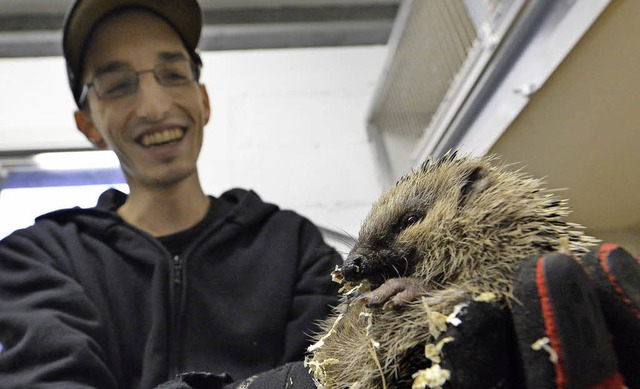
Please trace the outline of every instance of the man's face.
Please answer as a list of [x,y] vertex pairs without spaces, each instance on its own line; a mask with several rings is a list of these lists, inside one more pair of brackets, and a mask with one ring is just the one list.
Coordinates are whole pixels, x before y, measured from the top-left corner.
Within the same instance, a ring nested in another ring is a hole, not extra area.
[[[139,75],[139,84],[136,93],[111,99],[100,99],[92,87],[88,93],[89,109],[76,112],[76,120],[78,127],[90,141],[99,147],[108,147],[116,153],[130,186],[165,187],[171,186],[189,177],[197,176],[196,163],[202,145],[204,125],[208,122],[210,112],[208,96],[204,87],[196,82],[191,82],[178,86],[162,86],[156,80],[152,72],[146,72]],[[149,13],[138,11],[131,11],[111,18],[99,26],[88,43],[84,68],[84,83],[90,82],[96,74],[125,69],[135,71],[146,70],[178,57],[189,58],[187,51],[176,32],[163,20]]]

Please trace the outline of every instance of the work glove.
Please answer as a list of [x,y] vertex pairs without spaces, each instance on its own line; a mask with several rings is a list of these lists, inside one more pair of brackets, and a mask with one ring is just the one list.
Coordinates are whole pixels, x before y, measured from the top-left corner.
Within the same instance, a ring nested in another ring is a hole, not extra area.
[[[514,271],[513,288],[515,300],[509,308],[490,301],[471,301],[456,316],[459,324],[450,327],[434,342],[440,345],[438,367],[429,378],[423,369],[424,377],[417,375],[413,388],[461,388],[602,389],[640,388],[640,262],[623,249],[615,245],[604,244],[578,259],[564,253],[554,253],[531,257],[519,264]],[[440,374],[440,383],[436,374]]]
[[154,388],[157,389],[316,389],[311,373],[310,374],[302,361],[289,363],[279,367],[250,377],[239,381],[233,381],[228,374],[215,374],[203,372],[194,372],[179,374],[174,379]]
[[640,388],[640,260],[632,256],[622,248],[613,244],[604,244],[583,257],[582,262],[596,286],[596,290],[600,304],[619,364],[619,369],[628,388]]
[[527,388],[551,389],[555,388],[614,389],[623,388],[623,378],[620,372],[617,356],[611,341],[612,336],[607,326],[600,296],[602,288],[607,286],[594,281],[586,271],[581,261],[563,253],[553,253],[527,259],[516,268],[514,278],[514,296],[516,300],[512,307],[512,314],[523,370],[523,378]]

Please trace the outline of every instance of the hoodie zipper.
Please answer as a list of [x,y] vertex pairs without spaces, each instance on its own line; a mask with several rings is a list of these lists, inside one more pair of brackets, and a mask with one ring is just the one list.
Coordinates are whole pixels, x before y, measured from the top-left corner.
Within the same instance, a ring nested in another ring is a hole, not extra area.
[[174,297],[178,303],[179,301],[180,303],[182,291],[181,288],[183,282],[182,279],[182,264],[180,256],[177,255],[173,257],[174,274],[173,283],[174,293]]
[[169,351],[169,357],[170,363],[169,367],[171,380],[178,372],[178,362],[180,358],[181,320],[183,308],[182,297],[184,292],[183,287],[183,259],[178,255],[173,256],[173,278],[172,282],[173,294],[171,304],[174,309],[171,310],[172,315],[170,319],[171,321],[171,325]]

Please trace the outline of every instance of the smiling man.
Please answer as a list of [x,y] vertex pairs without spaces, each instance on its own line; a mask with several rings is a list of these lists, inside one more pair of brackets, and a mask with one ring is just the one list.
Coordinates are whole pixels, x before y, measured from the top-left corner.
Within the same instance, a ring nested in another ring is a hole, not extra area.
[[[101,21],[88,39],[81,69],[83,87],[79,100],[80,108],[75,114],[77,126],[95,146],[111,148],[119,158],[131,192],[126,202],[117,210],[124,220],[157,236],[170,234],[190,226],[201,219],[209,207],[209,198],[203,193],[195,165],[203,140],[203,128],[209,120],[210,110],[206,88],[196,81],[197,67],[180,38],[169,24],[148,11],[134,10],[117,11]],[[73,38],[66,37],[70,45]]]
[[[167,387],[215,387],[281,366],[291,361],[301,361],[315,324],[337,301],[336,288],[328,275],[342,258],[324,243],[317,227],[302,216],[262,201],[254,192],[236,188],[216,197],[206,195],[201,186],[196,163],[203,143],[203,129],[211,117],[207,88],[198,81],[202,63],[196,50],[202,25],[201,11],[196,0],[76,0],[65,20],[63,45],[71,89],[78,107],[74,117],[78,128],[97,148],[115,151],[130,189],[129,195],[113,190],[105,191],[94,208],[60,210],[40,217],[32,227],[17,231],[0,242],[0,387],[35,387],[150,388],[180,376]],[[288,375],[277,369],[278,380]]]

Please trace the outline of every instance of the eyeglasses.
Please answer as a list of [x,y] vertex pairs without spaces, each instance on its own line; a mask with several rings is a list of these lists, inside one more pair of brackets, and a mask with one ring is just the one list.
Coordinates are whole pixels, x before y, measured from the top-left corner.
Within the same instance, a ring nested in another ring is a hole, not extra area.
[[163,86],[169,87],[185,85],[196,80],[197,69],[191,60],[183,58],[160,63],[153,68],[137,71],[128,70],[126,69],[111,71],[95,75],[89,83],[85,84],[79,99],[79,105],[83,106],[86,100],[88,94],[89,88],[93,88],[98,98],[105,100],[109,100],[131,95],[137,92],[139,84],[139,76],[142,74],[152,72],[156,81]]

